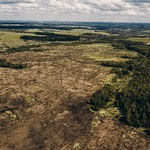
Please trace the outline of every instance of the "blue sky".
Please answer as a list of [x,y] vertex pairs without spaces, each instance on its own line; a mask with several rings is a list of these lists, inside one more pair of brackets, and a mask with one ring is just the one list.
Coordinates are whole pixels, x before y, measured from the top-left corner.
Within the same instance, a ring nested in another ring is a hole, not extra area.
[[116,22],[149,22],[150,24],[150,0],[0,0],[0,20],[27,20],[48,21],[95,21]]

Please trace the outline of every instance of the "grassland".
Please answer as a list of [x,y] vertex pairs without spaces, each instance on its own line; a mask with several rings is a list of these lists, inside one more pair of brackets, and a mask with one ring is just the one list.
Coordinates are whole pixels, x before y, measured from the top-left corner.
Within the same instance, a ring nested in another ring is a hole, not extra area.
[[99,62],[104,61],[127,61],[131,56],[131,58],[135,58],[137,57],[137,53],[135,52],[130,51],[122,50],[121,51],[114,48],[109,44],[104,44],[100,43],[102,44],[93,44],[87,45],[88,48],[92,48],[92,51],[89,51],[84,55],[88,57],[86,58],[90,58],[96,61],[101,61]]
[[53,33],[63,34],[72,35],[78,36],[86,33],[95,34],[109,35],[111,35],[109,33],[102,31],[88,30],[76,29],[72,29],[74,30],[53,30],[55,31],[51,30]]
[[148,44],[146,43],[150,43],[150,38],[148,37],[142,37],[144,38],[138,37],[140,38],[130,38],[128,39],[134,42],[142,42]]
[[7,31],[0,31],[0,49],[1,51],[6,49],[9,48],[21,46],[26,45],[31,45],[36,43],[34,41],[30,41],[28,42],[21,39],[19,38],[23,35],[36,36],[35,34],[31,32],[32,33],[27,33],[21,32],[23,33],[19,32]]
[[[47,44],[52,42],[46,42],[44,43],[44,41],[41,42],[41,41],[36,41],[32,40],[27,41],[20,38],[22,36],[44,36],[42,35],[36,35],[35,32],[41,32],[41,33],[46,31],[46,32],[58,34],[71,35],[75,36],[79,36],[85,33],[96,34],[106,35],[110,35],[109,33],[102,31],[86,30],[79,29],[67,30],[53,30],[55,29],[47,30],[31,29],[27,30],[23,30],[20,32],[10,31],[12,30],[8,31],[4,30],[5,31],[1,30],[0,33],[0,51],[4,51],[8,49],[9,48],[14,48],[20,46],[33,45],[38,43],[37,42],[39,43],[38,44]],[[67,42],[68,41],[64,42],[67,43]]]

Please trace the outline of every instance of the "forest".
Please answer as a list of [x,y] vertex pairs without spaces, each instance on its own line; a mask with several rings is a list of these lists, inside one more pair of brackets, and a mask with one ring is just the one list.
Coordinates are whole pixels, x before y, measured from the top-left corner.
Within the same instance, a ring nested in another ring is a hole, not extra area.
[[[100,64],[109,67],[113,67],[112,72],[116,74],[117,74],[117,78],[122,78],[127,75],[130,75],[132,78],[126,86],[121,90],[116,87],[113,86],[115,85],[105,85],[102,89],[95,93],[92,97],[87,103],[90,104],[93,110],[98,110],[106,106],[106,104],[110,101],[112,97],[115,97],[115,106],[119,108],[121,115],[120,121],[121,121],[129,125],[136,127],[144,127],[149,128],[150,126],[150,77],[149,79],[150,73],[150,56],[149,45],[145,45],[144,43],[133,42],[124,40],[116,40],[116,42],[111,44],[114,46],[121,49],[125,49],[138,52],[139,55],[138,58],[128,60],[130,61],[122,62],[112,62],[114,61],[103,62]],[[149,133],[148,129],[145,131]]]

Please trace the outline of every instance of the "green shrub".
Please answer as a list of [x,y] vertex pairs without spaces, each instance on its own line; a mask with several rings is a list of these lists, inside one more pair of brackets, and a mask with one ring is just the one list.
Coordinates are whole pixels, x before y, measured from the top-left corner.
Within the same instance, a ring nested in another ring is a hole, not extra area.
[[0,67],[11,68],[17,69],[21,69],[26,68],[26,65],[22,64],[13,64],[9,62],[5,59],[0,59]]

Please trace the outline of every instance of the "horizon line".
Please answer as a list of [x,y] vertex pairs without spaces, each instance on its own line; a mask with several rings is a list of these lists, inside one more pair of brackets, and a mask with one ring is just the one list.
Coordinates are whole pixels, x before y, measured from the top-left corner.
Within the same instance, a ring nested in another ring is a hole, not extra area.
[[133,23],[137,24],[135,23],[142,24],[150,24],[150,22],[129,22],[117,21],[111,22],[113,21],[61,21],[63,20],[59,21],[55,20],[56,21],[52,20],[44,20],[46,21],[42,20],[43,21],[37,20],[0,20],[0,22],[44,22],[42,23],[47,22],[60,22],[61,24],[61,22],[76,23],[130,23],[128,24]]

